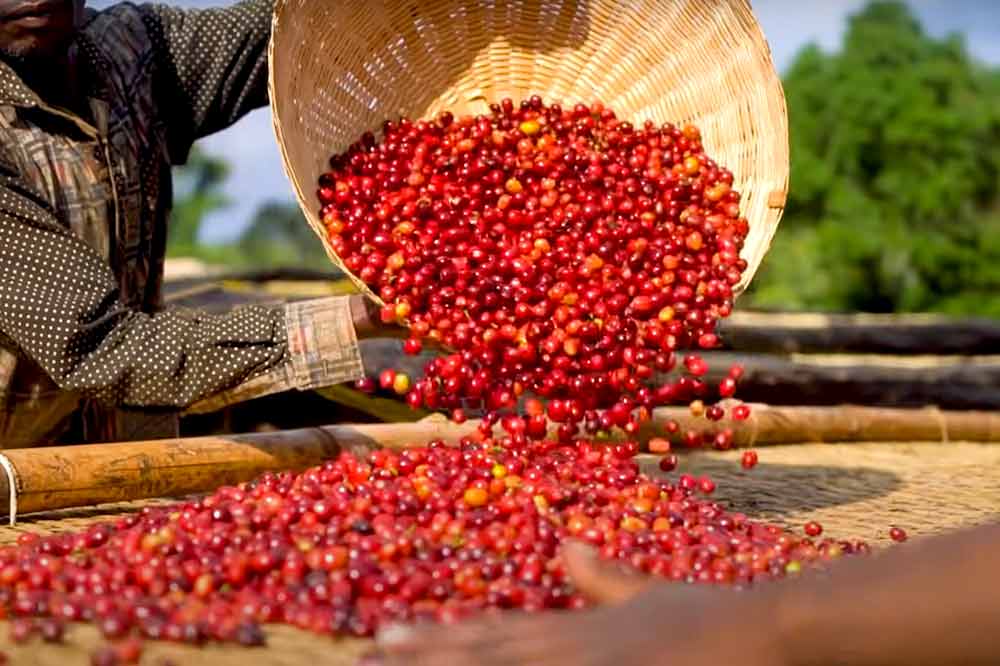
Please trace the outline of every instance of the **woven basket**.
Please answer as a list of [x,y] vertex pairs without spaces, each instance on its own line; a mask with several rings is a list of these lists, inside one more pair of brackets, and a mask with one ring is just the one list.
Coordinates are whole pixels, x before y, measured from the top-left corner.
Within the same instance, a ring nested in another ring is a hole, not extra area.
[[[735,291],[742,292],[763,260],[784,208],[789,168],[787,118],[783,92],[765,40],[746,0],[347,0],[277,0],[270,56],[270,83],[274,125],[285,168],[305,215],[335,264],[345,269],[330,247],[318,216],[317,179],[328,167],[329,156],[345,149],[365,132],[377,130],[385,119],[430,117],[445,109],[458,113],[487,113],[489,104],[508,96],[517,101],[538,93],[549,103],[604,102],[624,120],[693,123],[701,128],[708,154],[733,171],[750,229],[742,255],[749,265]],[[352,275],[360,289],[377,301],[377,297]]]

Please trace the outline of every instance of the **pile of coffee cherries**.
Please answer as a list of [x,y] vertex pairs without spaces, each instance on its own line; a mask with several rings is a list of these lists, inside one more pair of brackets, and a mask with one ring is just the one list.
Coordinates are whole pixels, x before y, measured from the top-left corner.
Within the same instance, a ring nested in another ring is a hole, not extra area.
[[[383,299],[385,322],[405,321],[412,332],[403,349],[418,354],[429,337],[452,352],[431,360],[419,382],[404,383],[411,406],[449,411],[460,421],[471,407],[491,417],[513,410],[522,394],[531,393],[547,401],[548,418],[563,424],[561,439],[619,428],[634,434],[654,406],[689,402],[709,395],[732,396],[738,377],[729,376],[717,387],[705,386],[706,363],[694,352],[679,360],[684,351],[717,348],[716,323],[732,311],[734,288],[747,264],[739,255],[748,230],[730,172],[706,155],[699,130],[695,126],[632,125],[599,103],[563,108],[534,96],[518,105],[506,98],[485,116],[456,118],[445,112],[433,121],[386,122],[380,142],[370,133],[331,161],[331,169],[320,178],[318,196],[330,244],[346,267]],[[654,379],[676,368],[684,375],[656,386]]]
[[36,633],[58,642],[64,622],[94,622],[109,641],[119,641],[134,654],[139,637],[199,644],[207,641],[264,644],[263,623],[284,623],[319,634],[369,636],[387,622],[455,621],[488,609],[579,609],[586,604],[563,573],[558,550],[566,539],[578,539],[599,549],[602,556],[654,576],[680,582],[744,586],[789,576],[842,555],[867,551],[865,544],[803,537],[726,510],[711,499],[714,483],[684,475],[670,481],[641,474],[634,442],[605,446],[579,440],[567,443],[510,436],[486,438],[476,435],[455,447],[438,442],[398,452],[379,450],[362,459],[346,454],[302,473],[267,474],[248,484],[224,488],[198,501],[153,508],[75,533],[41,537],[24,534],[18,546],[0,549],[0,606],[12,625],[12,638],[23,641]]

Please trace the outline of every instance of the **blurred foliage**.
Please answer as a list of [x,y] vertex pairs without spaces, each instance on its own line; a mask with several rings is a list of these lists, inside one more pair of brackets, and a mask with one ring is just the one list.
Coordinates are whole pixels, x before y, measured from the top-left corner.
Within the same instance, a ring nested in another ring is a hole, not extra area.
[[253,266],[293,266],[299,268],[312,268],[332,270],[332,266],[321,243],[306,221],[299,207],[293,203],[272,201],[264,204],[258,208],[247,229],[240,238],[238,244],[244,261]]
[[1000,316],[1000,132],[1000,72],[972,60],[960,38],[935,39],[927,35],[905,6],[896,2],[874,2],[851,18],[840,53],[828,54],[813,46],[804,49],[786,74],[784,84],[789,109],[792,161],[790,194],[786,213],[769,255],[748,296],[748,303],[759,308],[886,312],[931,311],[970,315]]
[[322,246],[308,225],[299,207],[293,202],[269,201],[260,206],[241,235],[234,242],[211,244],[200,240],[200,233],[207,216],[226,210],[230,203],[222,193],[222,188],[229,175],[229,167],[225,160],[207,154],[196,148],[185,165],[175,170],[176,193],[168,244],[168,256],[194,258],[210,264],[236,269],[263,269],[279,267],[309,268],[319,270],[334,270]]
[[[801,51],[783,80],[789,109],[792,164],[789,204],[778,235],[743,304],[765,309],[886,312],[931,311],[965,315],[1000,316],[1000,71],[972,60],[960,38],[933,39],[902,3],[875,1],[851,18],[840,52],[827,53],[812,45]],[[188,165],[177,172],[178,196],[172,223],[170,253],[241,268],[287,265],[325,269],[332,267],[296,205],[272,202],[261,207],[241,237],[226,246],[198,243],[201,220],[227,206],[219,190],[229,172],[226,163],[196,151]]]
[[227,207],[229,202],[221,192],[221,188],[230,173],[229,165],[223,160],[206,154],[196,146],[192,151],[185,166],[175,170],[174,184],[176,193],[170,223],[167,253],[172,256],[193,256],[204,249],[199,242],[199,234],[204,218]]

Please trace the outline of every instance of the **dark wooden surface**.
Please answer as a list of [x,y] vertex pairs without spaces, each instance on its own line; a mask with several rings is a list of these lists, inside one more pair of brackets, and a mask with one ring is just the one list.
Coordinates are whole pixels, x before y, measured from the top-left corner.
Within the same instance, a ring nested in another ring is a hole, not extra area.
[[845,352],[849,353],[947,355],[979,355],[1000,353],[1000,321],[989,319],[960,319],[921,315],[839,315],[746,313],[738,311],[721,324],[722,338],[728,348],[745,352],[797,353],[820,352],[824,353]]
[[719,377],[734,363],[741,363],[746,370],[737,393],[743,400],[773,404],[832,405],[845,403],[905,407],[935,405],[947,409],[1000,409],[1000,357],[893,357],[850,354],[785,356],[731,352],[705,355],[710,367],[710,376]]

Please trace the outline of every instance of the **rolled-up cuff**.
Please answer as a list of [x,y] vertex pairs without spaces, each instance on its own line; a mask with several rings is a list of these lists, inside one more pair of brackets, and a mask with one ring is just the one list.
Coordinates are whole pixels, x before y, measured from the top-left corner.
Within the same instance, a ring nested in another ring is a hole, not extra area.
[[355,381],[364,377],[362,358],[354,325],[349,296],[338,296],[286,304],[284,312],[288,343],[286,358],[280,365],[257,375],[231,389],[204,399],[188,409],[187,413],[203,413],[215,411],[236,403],[294,389],[303,391],[332,386]]
[[291,378],[296,388],[304,391],[358,380],[364,376],[363,364],[354,324],[349,296],[338,296],[288,304],[285,310],[289,344],[288,353],[291,364]]

